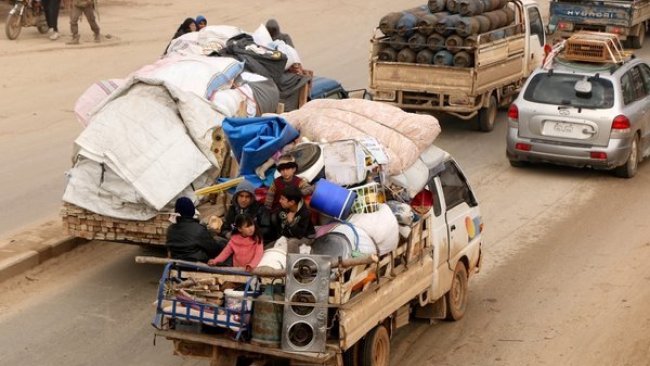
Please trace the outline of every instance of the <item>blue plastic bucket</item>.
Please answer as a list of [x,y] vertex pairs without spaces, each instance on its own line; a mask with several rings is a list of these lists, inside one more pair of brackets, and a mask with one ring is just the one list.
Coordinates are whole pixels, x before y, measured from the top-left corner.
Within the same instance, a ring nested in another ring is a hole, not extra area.
[[341,220],[346,219],[349,215],[353,204],[357,196],[355,192],[349,190],[324,179],[320,179],[316,184],[314,192],[311,197],[310,206],[314,209],[334,218]]

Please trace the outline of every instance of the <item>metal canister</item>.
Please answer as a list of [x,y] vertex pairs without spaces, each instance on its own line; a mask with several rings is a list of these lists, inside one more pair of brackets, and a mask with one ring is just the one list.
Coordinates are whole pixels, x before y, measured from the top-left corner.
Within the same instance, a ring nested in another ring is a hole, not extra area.
[[280,303],[274,303],[270,301],[278,301],[282,302],[284,299],[282,286],[277,284],[271,284],[266,286],[264,292],[256,298],[253,305],[251,342],[263,345],[279,347],[281,342],[282,325],[284,306]]

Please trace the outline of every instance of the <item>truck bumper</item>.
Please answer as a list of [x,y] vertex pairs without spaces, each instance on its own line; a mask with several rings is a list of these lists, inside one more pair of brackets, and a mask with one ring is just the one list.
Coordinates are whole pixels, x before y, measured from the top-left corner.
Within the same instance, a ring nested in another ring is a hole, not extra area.
[[338,352],[329,345],[325,353],[310,353],[304,352],[298,353],[282,351],[282,349],[231,340],[224,337],[215,337],[214,335],[202,334],[171,330],[156,330],[155,335],[160,336],[172,341],[174,345],[174,354],[179,356],[190,357],[207,358],[214,362],[213,364],[229,364],[228,361],[236,361],[238,357],[244,356],[253,359],[267,359],[271,357],[279,359],[294,360],[304,363],[320,365],[339,365],[339,360],[341,359],[340,352]]
[[[628,157],[632,140],[632,137],[619,139],[610,139],[608,146],[579,147],[573,146],[564,146],[542,140],[519,137],[517,128],[509,127],[507,137],[507,147],[506,154],[509,159],[515,161],[547,163],[577,167],[590,167],[596,169],[608,170],[624,164]],[[591,152],[603,152],[607,154],[607,159],[595,159],[591,158]],[[515,149],[516,143],[523,143],[531,146],[530,151],[523,151]]]

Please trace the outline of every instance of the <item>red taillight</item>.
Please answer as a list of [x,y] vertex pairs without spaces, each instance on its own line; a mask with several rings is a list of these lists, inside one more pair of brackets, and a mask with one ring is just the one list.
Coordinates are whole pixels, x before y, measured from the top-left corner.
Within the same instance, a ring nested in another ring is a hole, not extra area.
[[511,104],[508,110],[508,118],[514,121],[518,121],[519,114],[518,111],[518,106],[517,108],[516,104]]
[[552,52],[553,48],[550,44],[545,44],[543,49],[544,51],[545,56],[546,56]]
[[607,159],[607,155],[605,152],[601,152],[593,151],[595,152],[591,152],[590,155],[592,159],[605,160]]
[[616,130],[622,130],[629,129],[630,127],[630,122],[628,118],[626,116],[622,115],[617,115],[613,120],[611,127],[611,129]]
[[515,145],[515,149],[518,150],[525,151],[529,151],[531,150],[531,146],[530,144],[520,143],[516,143]]

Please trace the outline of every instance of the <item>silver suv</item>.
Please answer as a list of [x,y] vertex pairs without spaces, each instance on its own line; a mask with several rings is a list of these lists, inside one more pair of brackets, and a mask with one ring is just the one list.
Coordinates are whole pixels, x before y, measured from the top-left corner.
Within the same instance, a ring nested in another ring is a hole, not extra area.
[[650,71],[650,66],[645,62],[633,58],[621,64],[596,64],[556,60],[551,69],[538,68],[529,78],[517,99],[510,107],[508,113],[507,156],[512,166],[519,167],[529,162],[546,162],[579,167],[613,170],[620,177],[630,178],[636,174],[639,161],[650,154],[650,112]]

